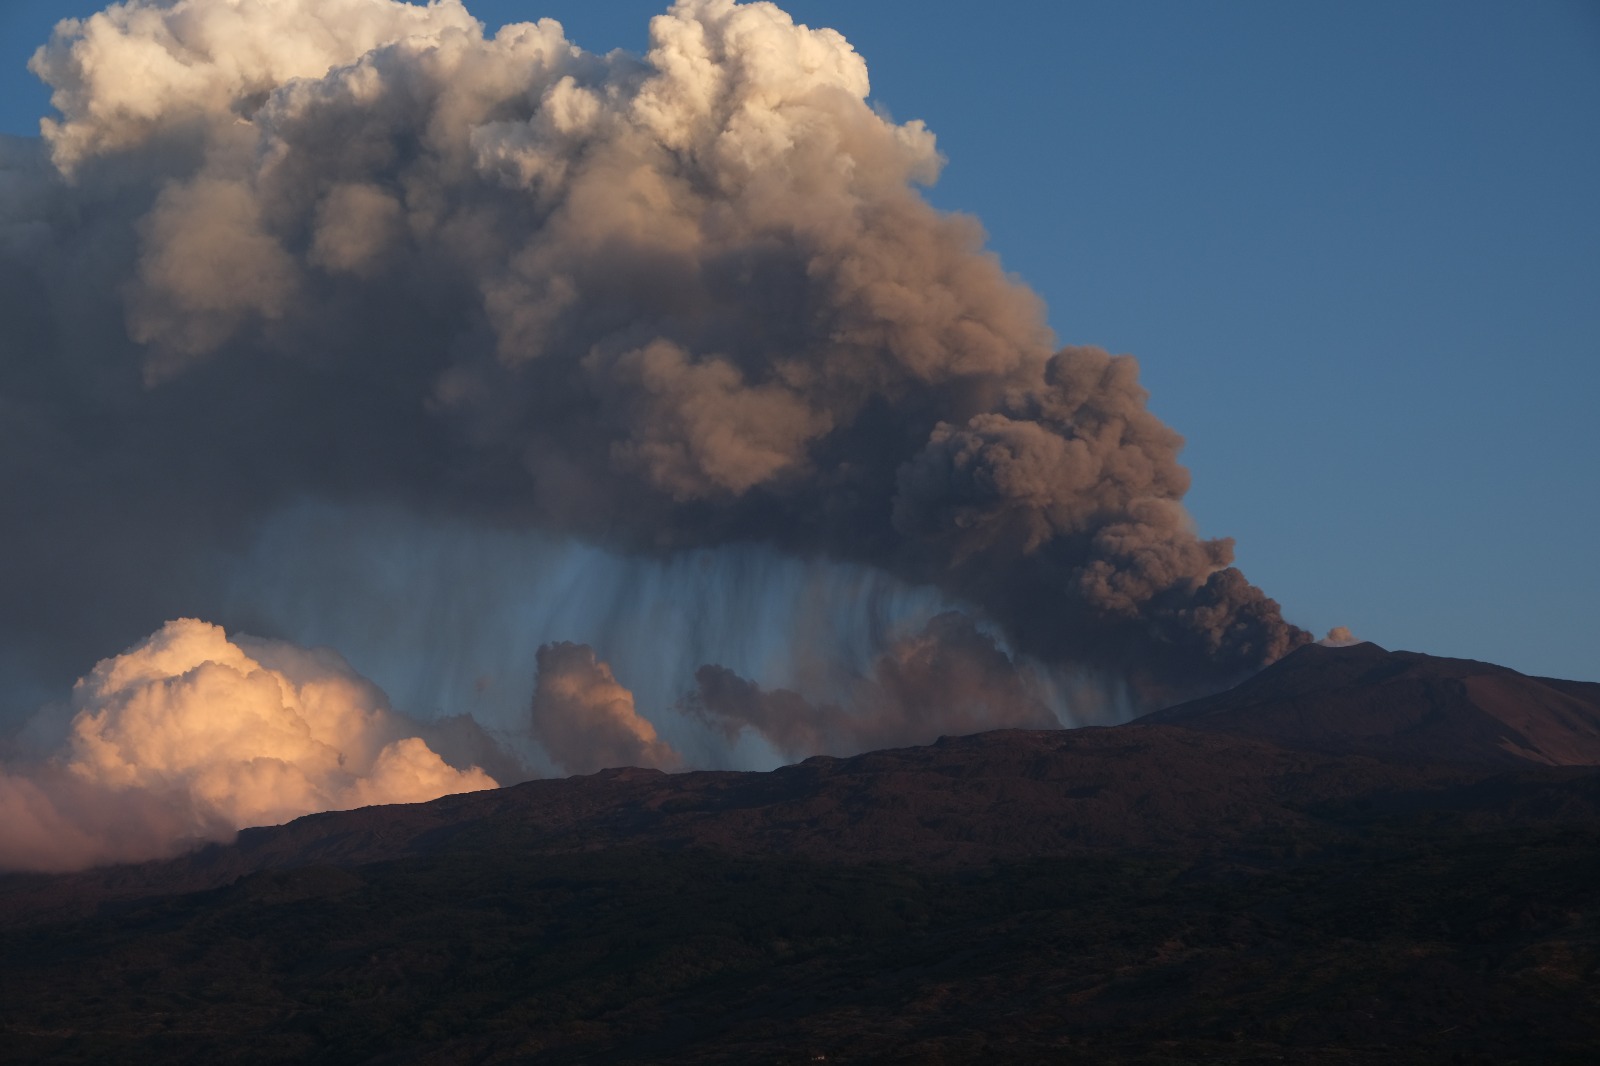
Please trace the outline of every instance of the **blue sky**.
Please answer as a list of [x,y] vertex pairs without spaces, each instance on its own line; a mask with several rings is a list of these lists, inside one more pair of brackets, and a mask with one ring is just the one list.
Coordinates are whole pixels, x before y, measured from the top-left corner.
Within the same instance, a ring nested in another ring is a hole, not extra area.
[[[1493,660],[1527,671],[1600,680],[1600,434],[1600,5],[1585,2],[1071,3],[795,0],[785,5],[800,21],[839,28],[868,60],[876,99],[898,119],[926,119],[950,161],[932,201],[982,218],[998,255],[1045,298],[1060,339],[1138,355],[1154,408],[1188,438],[1192,510],[1204,533],[1237,537],[1241,566],[1302,625],[1320,630],[1339,623],[1387,646]],[[102,6],[81,0],[0,0],[0,132],[33,134],[48,97],[23,66],[54,20]],[[554,16],[587,49],[642,48],[655,3],[560,0],[468,0],[486,23]]]

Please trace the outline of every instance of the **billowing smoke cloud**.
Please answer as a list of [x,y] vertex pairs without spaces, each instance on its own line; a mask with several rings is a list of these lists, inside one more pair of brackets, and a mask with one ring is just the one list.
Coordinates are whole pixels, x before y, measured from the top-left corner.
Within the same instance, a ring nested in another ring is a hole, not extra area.
[[1324,646],[1333,647],[1344,647],[1362,643],[1347,626],[1337,626],[1330,629],[1327,633],[1318,643]]
[[384,694],[329,649],[306,649],[281,642],[228,638],[221,628],[196,619],[175,620],[122,654],[102,661],[74,687],[69,738],[55,758],[19,773],[0,773],[0,869],[68,869],[93,863],[157,857],[204,840],[225,839],[241,827],[279,823],[312,812],[388,803],[418,802],[449,794],[495,787],[496,782],[475,765],[460,770],[446,763],[417,733],[416,724],[390,709]]
[[563,642],[541,646],[536,653],[538,673],[531,709],[532,734],[552,760],[568,774],[591,773],[604,768],[635,766],[674,770],[682,761],[672,747],[659,739],[653,725],[636,711],[632,693],[617,682],[608,664],[598,659],[590,646]]
[[688,702],[688,710],[718,726],[731,740],[746,728],[756,731],[783,755],[793,758],[818,753],[847,755],[895,744],[930,743],[941,735],[961,735],[997,728],[1054,728],[1061,725],[1048,706],[1039,679],[1004,653],[962,613],[949,611],[932,619],[923,632],[896,642],[875,664],[872,675],[856,682],[843,703],[813,702],[786,688],[767,691],[723,666],[706,665],[696,673],[698,688]]
[[56,91],[44,143],[7,143],[0,166],[0,304],[8,353],[0,366],[0,492],[33,503],[0,516],[4,663],[58,674],[176,614],[211,611],[265,521],[307,498],[577,537],[619,553],[661,555],[742,545],[878,568],[911,585],[933,585],[998,625],[1012,648],[1049,664],[1086,664],[1141,683],[1150,697],[1218,686],[1309,639],[1231,565],[1231,542],[1198,538],[1182,505],[1181,438],[1149,413],[1132,358],[1055,344],[1036,296],[1004,273],[973,219],[936,212],[917,192],[941,167],[933,136],[920,122],[896,124],[869,106],[866,64],[835,31],[798,26],[772,4],[682,0],[653,22],[646,56],[586,54],[552,21],[507,26],[490,39],[457,0],[415,6],[391,0],[129,0],[87,20],[63,22],[32,66]]

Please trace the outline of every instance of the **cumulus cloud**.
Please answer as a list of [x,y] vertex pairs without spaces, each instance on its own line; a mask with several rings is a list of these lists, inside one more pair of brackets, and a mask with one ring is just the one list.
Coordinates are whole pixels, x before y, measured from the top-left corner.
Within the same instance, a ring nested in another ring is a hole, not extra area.
[[962,612],[946,612],[933,618],[921,632],[894,643],[875,663],[871,675],[857,680],[844,702],[813,701],[787,689],[768,690],[720,665],[706,665],[696,673],[697,689],[685,704],[690,712],[720,729],[731,740],[747,729],[755,731],[786,757],[796,758],[818,753],[845,755],[892,745],[930,743],[941,735],[959,735],[997,728],[1056,728],[1060,723],[1047,705],[1039,678],[1004,652]]
[[417,734],[413,723],[390,708],[384,694],[330,650],[228,636],[220,627],[193,619],[174,620],[120,655],[102,661],[73,688],[71,729],[63,749],[45,764],[0,776],[6,818],[0,832],[0,868],[57,869],[166,855],[201,841],[224,839],[241,827],[279,823],[315,811],[430,800],[443,795],[495,787],[495,781],[477,767],[452,768]]
[[531,709],[532,734],[549,756],[566,774],[585,774],[612,767],[648,767],[671,770],[679,767],[681,759],[671,746],[658,738],[654,725],[637,713],[631,691],[617,682],[608,664],[598,659],[588,645],[563,642],[541,645],[536,654],[538,673]]
[[106,788],[52,764],[21,771],[0,770],[0,871],[64,872],[101,864],[138,861],[169,856],[206,841],[229,839],[235,830],[211,812],[194,807],[182,793],[156,793]]
[[[934,210],[919,193],[943,162],[922,122],[894,123],[870,105],[867,64],[837,32],[798,25],[774,4],[681,0],[652,21],[645,55],[585,53],[552,20],[506,26],[490,38],[457,0],[421,6],[390,0],[129,0],[88,19],[63,22],[32,64],[56,92],[44,135],[50,162],[10,152],[0,169],[0,311],[21,356],[0,367],[0,407],[26,416],[1,422],[0,491],[36,505],[0,518],[0,579],[26,592],[0,609],[8,654],[40,663],[83,640],[109,643],[218,598],[233,558],[273,514],[306,498],[395,507],[574,536],[619,552],[651,555],[746,544],[877,568],[965,603],[1002,628],[1011,647],[1050,663],[1083,664],[1132,677],[1156,698],[1223,685],[1309,639],[1232,566],[1232,542],[1198,537],[1185,510],[1180,436],[1149,412],[1133,358],[1057,344],[1036,295],[1004,272],[975,220]],[[84,620],[87,588],[104,609]]]

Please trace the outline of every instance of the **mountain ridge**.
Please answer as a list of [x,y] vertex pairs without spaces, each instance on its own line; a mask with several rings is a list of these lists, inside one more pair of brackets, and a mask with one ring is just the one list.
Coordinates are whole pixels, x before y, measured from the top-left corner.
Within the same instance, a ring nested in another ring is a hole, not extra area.
[[[1316,1063],[1585,1062],[1600,1039],[1600,890],[1600,766],[1542,764],[1497,745],[1509,726],[1456,681],[1490,677],[1505,700],[1541,688],[1583,703],[1587,695],[1481,665],[1360,648],[1305,655],[1233,698],[1174,707],[1174,719],[1070,730],[1001,730],[842,758],[819,756],[771,772],[614,770],[414,803],[312,815],[168,860],[61,875],[0,875],[0,1063],[260,1064],[289,1062],[472,1064],[816,1062]],[[1328,717],[1350,706],[1368,726],[1361,751],[1329,751]],[[1443,687],[1438,707],[1373,709],[1420,686]],[[1421,741],[1442,743],[1444,759],[1416,758]]]
[[1600,684],[1533,677],[1495,664],[1384,649],[1366,642],[1344,647],[1305,645],[1230,690],[1148,714],[1135,721],[1254,737],[1313,750],[1411,760],[1509,766],[1530,762],[1548,765],[1600,765]]

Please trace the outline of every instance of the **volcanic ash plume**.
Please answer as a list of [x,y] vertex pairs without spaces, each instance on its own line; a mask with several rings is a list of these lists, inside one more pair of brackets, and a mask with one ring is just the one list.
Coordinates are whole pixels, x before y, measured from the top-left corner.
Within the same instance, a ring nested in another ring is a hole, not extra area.
[[1039,680],[1004,653],[962,613],[949,612],[936,616],[920,634],[896,642],[876,663],[872,676],[858,680],[843,703],[813,702],[793,691],[779,689],[768,691],[722,666],[706,665],[697,672],[698,690],[689,699],[688,710],[719,727],[731,740],[747,727],[757,732],[785,757],[797,758],[816,753],[850,754],[891,745],[929,743],[945,734],[960,735],[998,728],[1055,728],[1061,725],[1043,698]]
[[616,681],[608,664],[597,659],[593,650],[586,645],[565,642],[543,645],[536,653],[538,673],[532,704],[531,724],[533,736],[557,765],[568,774],[591,773],[604,768],[635,766],[674,770],[681,760],[671,746],[659,739],[652,724],[636,712],[632,693]]
[[[790,555],[865,564],[970,605],[1027,656],[1129,676],[1161,693],[1218,687],[1308,639],[1231,566],[1231,541],[1200,539],[1182,505],[1181,438],[1148,412],[1133,358],[1057,345],[1035,294],[1005,274],[973,219],[933,210],[916,188],[936,179],[942,159],[922,122],[895,123],[868,104],[867,66],[836,31],[799,26],[773,4],[683,0],[652,21],[647,55],[584,53],[551,21],[507,26],[490,39],[457,0],[415,6],[392,0],[129,0],[87,20],[63,22],[33,62],[60,114],[43,125],[51,163],[11,149],[0,213],[0,308],[22,355],[0,367],[5,444],[0,490],[37,505],[0,519],[1,579],[27,591],[4,607],[6,633],[42,633],[32,655],[80,640],[85,589],[106,606],[84,638],[110,642],[157,610],[192,610],[227,579],[228,561],[276,511],[306,499],[384,505],[578,537],[628,554],[760,544]],[[79,604],[45,618],[22,603]]]
[[7,816],[0,824],[0,869],[66,869],[103,861],[123,861],[169,854],[200,841],[224,839],[241,827],[280,823],[310,812],[435,799],[441,795],[496,787],[496,782],[477,767],[456,770],[415,733],[415,725],[389,708],[384,694],[328,649],[307,650],[280,642],[229,639],[218,626],[191,619],[174,620],[127,652],[101,662],[74,687],[69,740],[55,759],[16,775],[0,773],[0,798]]

